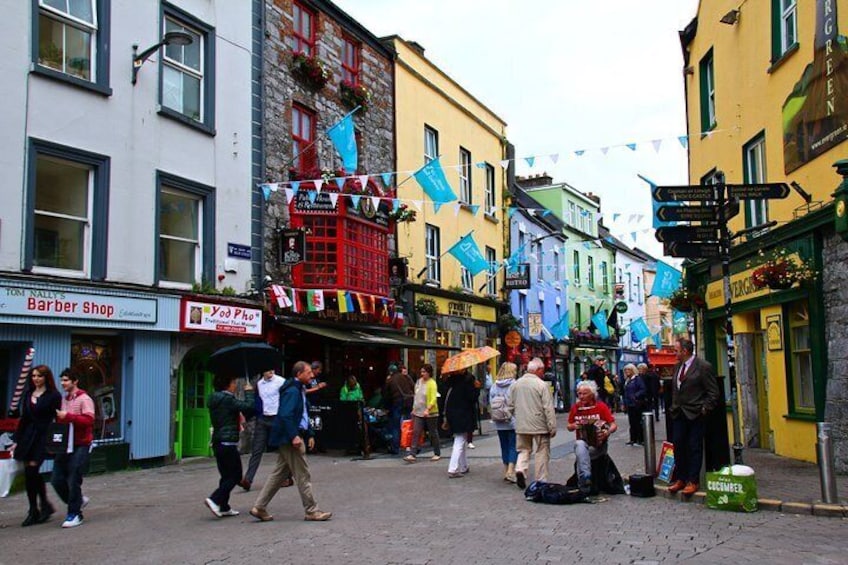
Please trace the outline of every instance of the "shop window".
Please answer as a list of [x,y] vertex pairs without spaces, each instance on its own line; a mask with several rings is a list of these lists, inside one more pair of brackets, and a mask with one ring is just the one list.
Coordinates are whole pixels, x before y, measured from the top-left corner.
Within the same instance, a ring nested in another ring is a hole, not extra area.
[[699,63],[700,81],[701,133],[712,131],[717,126],[716,111],[716,99],[715,78],[713,52],[711,48]]
[[33,49],[32,56],[34,72],[77,85],[107,95],[112,94],[109,85],[109,50],[110,2],[106,0],[39,0],[33,3]]
[[79,376],[79,387],[91,396],[95,407],[95,420],[93,429],[94,439],[100,441],[117,441],[122,439],[122,419],[123,414],[122,395],[122,361],[121,341],[119,337],[87,335],[83,336],[71,336],[71,371]]
[[470,349],[475,347],[475,333],[469,333],[463,332],[459,334],[459,347],[462,349]]
[[460,193],[459,197],[461,203],[469,205],[473,203],[472,190],[472,179],[471,175],[472,165],[472,159],[470,151],[464,148],[460,147],[459,154],[459,183]]
[[161,107],[160,113],[165,116],[176,118],[185,123],[202,127],[205,131],[214,132],[214,99],[215,87],[214,83],[215,53],[214,45],[215,29],[173,6],[164,4],[163,36],[167,32],[180,31],[192,37],[192,43],[185,45],[172,44],[162,47],[161,66],[162,70],[160,99]]
[[293,4],[293,25],[292,48],[293,52],[301,52],[311,56],[314,54],[316,40],[315,21],[315,13],[305,7],[299,2],[295,1]]
[[25,267],[36,271],[67,276],[82,276],[97,279],[105,279],[109,180],[109,158],[91,153],[38,140],[30,140],[27,204],[29,218],[25,252]]
[[495,249],[486,246],[485,250],[488,269],[487,274],[486,291],[489,296],[495,296],[497,293],[497,278],[498,266]]
[[777,62],[780,58],[797,45],[797,0],[772,0],[772,62]]
[[452,345],[452,332],[445,330],[441,330],[437,329],[435,332],[435,337],[437,345],[445,345],[449,346]]
[[161,172],[157,172],[157,210],[158,256],[156,278],[161,285],[189,289],[195,282],[212,281],[214,274],[214,221],[215,215],[214,188]]
[[342,80],[355,85],[360,85],[360,67],[361,47],[359,43],[346,36],[343,39],[342,66]]
[[812,360],[810,337],[809,309],[805,300],[791,304],[787,308],[787,318],[790,353],[790,410],[799,413],[814,413],[814,398]]
[[302,173],[318,168],[317,148],[314,143],[316,122],[315,116],[313,112],[300,105],[292,105],[292,163],[294,168]]
[[425,164],[437,158],[439,149],[438,142],[438,132],[434,129],[425,125],[424,132],[424,162]]
[[486,182],[485,187],[485,213],[487,216],[494,217],[496,216],[496,201],[495,170],[493,166],[487,163],[485,166],[485,178]]

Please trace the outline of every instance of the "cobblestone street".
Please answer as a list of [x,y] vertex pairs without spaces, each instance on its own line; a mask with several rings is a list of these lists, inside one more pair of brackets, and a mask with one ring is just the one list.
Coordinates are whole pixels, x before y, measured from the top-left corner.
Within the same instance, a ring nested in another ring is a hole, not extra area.
[[[21,492],[0,501],[0,564],[39,563],[264,563],[550,563],[722,563],[844,563],[848,544],[845,519],[802,516],[765,511],[749,514],[717,512],[695,503],[682,503],[660,496],[649,499],[615,496],[602,503],[559,506],[535,504],[524,501],[519,489],[502,481],[496,434],[475,438],[476,449],[469,452],[472,472],[462,479],[447,479],[447,457],[434,464],[424,457],[414,466],[383,456],[367,461],[329,455],[310,456],[314,490],[321,508],[335,513],[330,523],[306,523],[295,488],[282,489],[269,506],[274,522],[256,523],[247,513],[258,493],[256,488],[247,494],[237,487],[231,501],[241,516],[216,520],[202,502],[218,479],[213,460],[202,459],[160,468],[100,475],[85,479],[85,493],[92,498],[83,527],[62,531],[58,514],[47,524],[25,528],[18,527],[25,514],[25,497]],[[553,482],[565,482],[573,467],[569,434],[560,433],[554,440]],[[641,450],[624,446],[625,434],[618,434],[611,452],[623,475],[642,471]],[[257,478],[259,486],[272,468],[272,457],[266,456]]]

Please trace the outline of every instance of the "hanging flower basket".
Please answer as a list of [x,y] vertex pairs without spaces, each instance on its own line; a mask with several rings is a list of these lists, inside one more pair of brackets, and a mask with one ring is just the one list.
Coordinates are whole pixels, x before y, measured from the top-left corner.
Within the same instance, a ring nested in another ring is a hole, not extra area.
[[438,312],[438,308],[435,300],[428,298],[422,298],[416,301],[415,308],[418,313],[422,315],[436,315]]
[[396,210],[389,210],[388,215],[389,219],[395,221],[396,223],[411,222],[416,221],[417,212],[409,207],[405,204],[401,204]]
[[812,268],[810,262],[798,259],[789,255],[785,249],[772,251],[768,256],[761,251],[758,255],[767,259],[751,273],[751,282],[756,289],[768,288],[774,290],[784,290],[790,288],[796,283],[805,283],[814,281],[817,274]]
[[340,82],[339,91],[341,102],[348,108],[353,109],[360,105],[362,111],[367,110],[371,99],[371,93],[369,89],[363,85],[357,85],[346,80]]
[[684,288],[678,288],[669,298],[669,305],[675,310],[682,312],[690,312],[695,308],[702,308],[706,306],[706,303],[703,297],[699,294]]
[[316,57],[308,55],[302,52],[293,52],[291,58],[290,69],[295,76],[308,87],[316,91],[321,89],[326,85],[329,80],[331,75],[329,69]]

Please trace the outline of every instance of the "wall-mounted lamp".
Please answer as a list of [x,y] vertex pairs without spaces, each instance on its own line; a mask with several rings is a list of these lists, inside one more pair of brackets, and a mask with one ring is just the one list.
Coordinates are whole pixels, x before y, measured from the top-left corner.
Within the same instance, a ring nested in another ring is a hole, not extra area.
[[178,45],[183,46],[193,44],[193,39],[191,35],[183,31],[171,31],[164,34],[160,42],[139,53],[137,52],[138,48],[137,43],[132,46],[133,51],[132,74],[132,84],[135,85],[137,81],[137,75],[141,67],[148,58],[161,47],[167,45]]
[[720,20],[720,22],[729,25],[733,25],[737,23],[739,19],[740,13],[739,9],[733,9],[726,13]]

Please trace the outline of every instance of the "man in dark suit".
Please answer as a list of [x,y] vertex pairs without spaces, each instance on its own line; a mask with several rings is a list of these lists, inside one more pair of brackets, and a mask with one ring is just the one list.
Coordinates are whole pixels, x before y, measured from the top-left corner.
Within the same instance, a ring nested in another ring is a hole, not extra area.
[[681,491],[684,496],[690,496],[698,491],[700,471],[702,465],[705,422],[705,416],[715,408],[719,399],[719,390],[715,372],[711,364],[694,356],[694,344],[690,339],[679,338],[675,347],[678,361],[671,384],[673,391],[670,412],[672,423],[675,464],[672,483],[669,487],[669,492],[674,493]]

